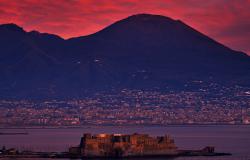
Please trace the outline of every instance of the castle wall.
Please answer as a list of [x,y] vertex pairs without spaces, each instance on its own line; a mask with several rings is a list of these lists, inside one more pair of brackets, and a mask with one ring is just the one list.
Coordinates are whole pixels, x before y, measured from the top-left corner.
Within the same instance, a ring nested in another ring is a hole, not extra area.
[[150,137],[149,135],[145,134],[120,135],[112,134],[102,134],[96,135],[84,134],[84,136],[81,140],[81,143],[79,147],[81,151],[81,155],[84,156],[90,157],[101,156],[112,156],[116,157],[129,156],[134,156],[139,155],[137,156],[148,155],[161,155],[172,154],[176,153],[176,147],[173,140],[169,136],[159,137]]

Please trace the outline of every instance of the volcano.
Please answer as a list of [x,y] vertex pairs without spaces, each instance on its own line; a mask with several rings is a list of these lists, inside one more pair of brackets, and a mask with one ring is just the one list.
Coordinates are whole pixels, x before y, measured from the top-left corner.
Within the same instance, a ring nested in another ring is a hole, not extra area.
[[250,58],[246,53],[235,51],[219,43],[196,30],[179,20],[175,20],[161,15],[141,14],[137,14],[124,19],[120,20],[98,32],[87,36],[72,38],[65,40],[56,35],[35,31],[27,32],[20,27],[14,24],[4,24],[0,26],[0,97],[5,98],[23,98],[32,97],[36,98],[65,97],[81,97],[83,93],[114,90],[126,88],[131,89],[160,90],[167,91],[170,87],[173,89],[185,89],[185,84],[198,80],[203,82],[216,83],[231,86],[237,85],[250,87]]

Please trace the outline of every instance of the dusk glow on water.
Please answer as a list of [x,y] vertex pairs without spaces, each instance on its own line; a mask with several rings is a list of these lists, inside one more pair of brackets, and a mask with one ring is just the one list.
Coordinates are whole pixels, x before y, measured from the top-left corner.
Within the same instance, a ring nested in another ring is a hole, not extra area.
[[[202,159],[241,160],[247,160],[250,156],[249,147],[250,149],[250,126],[244,125],[207,125],[181,126],[177,126],[157,127],[124,127],[115,126],[97,127],[96,126],[90,127],[79,128],[43,129],[26,129],[29,134],[27,135],[22,135],[12,136],[4,135],[0,136],[1,143],[7,147],[16,147],[21,149],[19,150],[31,150],[29,149],[40,151],[66,151],[69,146],[74,146],[80,144],[80,137],[85,133],[90,133],[94,134],[103,133],[118,133],[129,134],[137,132],[138,133],[147,133],[154,136],[158,136],[166,134],[169,134],[173,137],[178,148],[183,149],[200,149],[206,146],[215,146],[217,152],[229,152],[233,154],[232,156],[206,158],[202,157],[182,158],[177,158],[178,160],[187,159]],[[24,129],[1,129],[1,132],[22,132]]]

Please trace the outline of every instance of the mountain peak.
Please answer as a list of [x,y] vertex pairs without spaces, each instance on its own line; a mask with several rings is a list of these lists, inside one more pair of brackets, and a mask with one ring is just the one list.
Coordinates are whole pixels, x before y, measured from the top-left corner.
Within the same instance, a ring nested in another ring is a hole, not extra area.
[[2,24],[1,23],[0,28],[4,28],[12,31],[23,32],[24,32],[23,28],[13,23],[10,23],[6,24]]
[[152,35],[158,36],[156,35],[162,35],[162,32],[168,32],[174,29],[178,28],[179,24],[180,24],[178,20],[175,20],[165,16],[150,14],[142,13],[140,14],[135,14],[114,23],[100,31],[92,35],[105,35],[103,34],[113,35],[117,37],[121,37],[126,38],[124,37],[130,38],[128,37],[132,38],[136,35],[140,37],[148,37]]
[[151,23],[156,24],[156,23],[160,24],[158,25],[166,23],[171,24],[177,24],[175,23],[179,21],[180,20],[175,20],[171,18],[164,16],[160,15],[156,15],[152,14],[140,13],[142,14],[136,14],[128,17],[120,21],[134,23],[136,23],[150,24]]
[[173,19],[165,16],[153,14],[141,13],[139,14],[137,14],[129,16],[128,19],[136,19],[141,20],[139,19],[144,20],[151,20],[155,19],[160,20],[165,20],[176,21]]

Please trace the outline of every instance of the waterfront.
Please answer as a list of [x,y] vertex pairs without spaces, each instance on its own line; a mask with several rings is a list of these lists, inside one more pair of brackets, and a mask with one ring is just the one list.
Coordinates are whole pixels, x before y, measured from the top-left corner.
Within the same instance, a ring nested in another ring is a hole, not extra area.
[[[99,127],[95,126],[78,128],[70,128],[30,129],[25,130],[30,134],[26,135],[0,135],[0,147],[4,145],[9,148],[10,147],[14,147],[23,150],[50,151],[65,151],[68,147],[73,146],[79,144],[80,138],[84,132],[97,133],[132,133],[136,132],[141,133],[148,133],[154,136],[158,135],[162,135],[166,133],[172,135],[175,140],[177,146],[182,149],[200,149],[203,147],[208,145],[216,147],[216,151],[221,152],[229,152],[233,154],[233,156],[219,157],[203,157],[181,158],[177,158],[178,160],[187,159],[211,159],[215,160],[219,159],[226,160],[250,160],[250,125],[190,125],[186,126],[182,125],[177,126],[157,127],[142,126],[138,127],[127,127],[109,126]],[[21,132],[25,129],[0,129],[2,133],[3,132]]]
[[[152,90],[136,90],[126,89],[109,92],[99,92],[88,97],[78,99],[33,101],[31,100],[18,100],[12,101],[4,100],[0,100],[0,126],[6,126],[10,127],[21,126],[52,126],[56,127],[67,126],[73,126],[78,127],[84,125],[144,125],[163,125],[176,124],[180,125],[187,124],[250,124],[250,97],[248,94],[248,88],[231,87],[226,88],[217,84],[207,84],[199,83],[199,90],[187,91],[165,92]],[[201,88],[212,89],[201,92]]]

